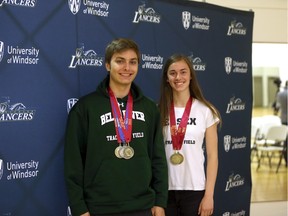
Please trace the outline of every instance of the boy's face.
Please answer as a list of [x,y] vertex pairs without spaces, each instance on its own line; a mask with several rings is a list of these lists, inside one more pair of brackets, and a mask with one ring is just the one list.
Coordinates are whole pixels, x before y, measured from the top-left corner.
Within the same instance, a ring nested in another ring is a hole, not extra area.
[[106,67],[107,71],[110,71],[110,85],[117,86],[117,87],[124,86],[130,86],[133,81],[137,75],[139,62],[138,61],[137,55],[134,50],[128,49],[130,50],[121,51],[123,52],[114,53],[111,59],[110,63],[106,63]]

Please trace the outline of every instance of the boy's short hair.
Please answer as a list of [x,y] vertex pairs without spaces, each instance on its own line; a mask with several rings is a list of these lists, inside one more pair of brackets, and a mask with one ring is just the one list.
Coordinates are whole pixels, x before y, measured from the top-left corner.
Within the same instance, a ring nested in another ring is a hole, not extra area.
[[112,42],[107,45],[105,53],[105,63],[110,63],[110,62],[112,58],[113,54],[124,51],[130,49],[134,50],[137,56],[138,62],[139,64],[140,60],[140,52],[137,44],[133,40],[125,38],[119,38],[112,41]]

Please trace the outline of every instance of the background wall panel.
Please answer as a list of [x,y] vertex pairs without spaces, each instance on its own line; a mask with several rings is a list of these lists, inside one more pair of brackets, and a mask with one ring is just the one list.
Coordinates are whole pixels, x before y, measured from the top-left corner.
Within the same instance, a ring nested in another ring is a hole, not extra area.
[[[215,215],[223,215],[236,214],[249,215],[251,188],[250,163],[250,128],[252,101],[252,82],[251,59],[253,21],[254,12],[236,10],[205,3],[172,0],[142,1],[129,0],[117,1],[82,1],[76,11],[70,11],[68,1],[49,1],[26,1],[27,5],[23,6],[23,1],[3,1],[0,10],[0,180],[0,215],[15,215],[19,216],[34,215],[69,215],[69,210],[63,176],[63,145],[66,120],[70,108],[82,96],[96,89],[97,85],[107,73],[104,66],[105,46],[116,37],[130,37],[138,43],[141,50],[141,60],[139,73],[136,82],[143,90],[145,94],[157,102],[159,98],[160,81],[163,65],[168,56],[176,52],[181,52],[191,57],[200,83],[207,98],[219,108],[223,119],[223,126],[219,135],[219,172],[215,194]],[[183,22],[183,12],[190,15],[185,26]]]

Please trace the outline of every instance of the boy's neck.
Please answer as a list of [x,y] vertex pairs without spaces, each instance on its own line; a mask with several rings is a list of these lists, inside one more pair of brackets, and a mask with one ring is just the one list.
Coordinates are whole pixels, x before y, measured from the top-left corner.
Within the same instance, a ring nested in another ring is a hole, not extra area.
[[128,85],[110,85],[112,84],[109,85],[113,93],[116,98],[122,98],[126,97],[129,93],[131,85],[132,84]]

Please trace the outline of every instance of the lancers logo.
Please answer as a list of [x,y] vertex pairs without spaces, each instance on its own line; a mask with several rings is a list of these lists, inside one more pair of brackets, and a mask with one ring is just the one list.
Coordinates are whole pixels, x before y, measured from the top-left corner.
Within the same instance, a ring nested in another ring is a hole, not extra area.
[[161,17],[159,14],[157,14],[153,8],[145,8],[145,2],[144,4],[139,6],[138,9],[139,10],[135,12],[135,14],[134,18],[133,23],[138,23],[142,21],[145,22],[157,23],[158,24],[160,23]]
[[242,23],[240,22],[235,21],[237,20],[233,20],[228,28],[227,36],[228,34],[228,36],[235,35],[246,35],[246,28],[244,28]]
[[199,57],[193,57],[193,53],[189,56],[188,57],[192,63],[193,65],[194,70],[197,71],[205,71],[206,69],[206,63],[202,62],[202,59]]
[[229,191],[232,188],[239,187],[244,185],[244,178],[242,177],[238,174],[234,175],[234,173],[230,175],[228,181],[227,180],[225,191]]
[[5,4],[8,5],[16,6],[29,7],[34,7],[36,6],[36,2],[38,1],[34,0],[2,0],[2,3],[1,0],[0,1],[0,7],[3,7],[1,6]]
[[73,15],[75,15],[79,12],[81,4],[81,0],[68,0],[68,2],[69,8]]
[[0,103],[0,122],[4,122],[21,121],[29,121],[33,120],[35,114],[35,110],[27,110],[25,105],[22,103],[20,103],[10,104],[10,100],[8,97],[5,102]]
[[97,66],[99,67],[103,65],[103,57],[98,57],[96,52],[93,50],[89,50],[85,51],[84,48],[84,43],[79,46],[81,47],[76,49],[76,54],[71,56],[73,57],[72,58],[70,63],[69,68],[75,68],[78,66]]
[[226,113],[229,113],[233,111],[240,111],[245,110],[245,103],[239,98],[232,97],[230,100],[229,104],[228,102]]
[[4,54],[4,42],[0,41],[0,63],[2,61]]

